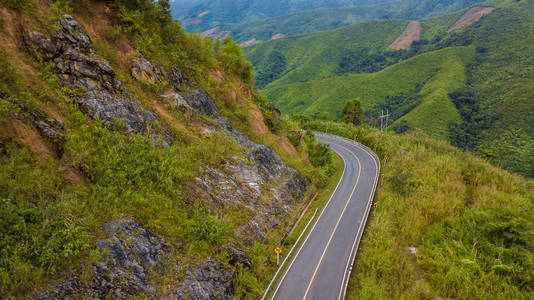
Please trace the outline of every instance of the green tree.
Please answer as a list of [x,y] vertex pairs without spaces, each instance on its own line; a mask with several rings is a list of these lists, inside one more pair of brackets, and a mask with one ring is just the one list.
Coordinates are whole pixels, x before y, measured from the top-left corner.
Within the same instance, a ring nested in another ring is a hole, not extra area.
[[363,111],[360,100],[359,99],[355,99],[346,102],[344,107],[342,111],[343,118],[346,123],[350,123],[355,125],[359,125],[362,123],[363,119]]

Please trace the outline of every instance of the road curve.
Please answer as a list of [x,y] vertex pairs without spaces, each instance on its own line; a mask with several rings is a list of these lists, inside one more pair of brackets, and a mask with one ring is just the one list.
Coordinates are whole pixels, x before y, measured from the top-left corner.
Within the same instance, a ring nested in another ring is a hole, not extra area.
[[345,293],[353,263],[371,206],[380,171],[380,163],[378,157],[368,148],[353,141],[332,135],[315,133],[320,142],[328,144],[344,161],[344,170],[341,178],[336,188],[280,280],[273,294],[272,299],[290,300],[301,299],[319,300],[338,299],[345,299]]

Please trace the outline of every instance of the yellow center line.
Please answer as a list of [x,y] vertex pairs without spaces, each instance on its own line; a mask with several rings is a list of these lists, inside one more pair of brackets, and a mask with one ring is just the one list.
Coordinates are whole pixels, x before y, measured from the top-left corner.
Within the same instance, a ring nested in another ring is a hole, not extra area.
[[303,300],[305,300],[308,294],[317,272],[323,259],[326,252],[333,237],[342,218],[355,191],[359,181],[361,173],[361,163],[358,157],[351,151],[345,147],[341,145],[332,143],[346,150],[353,156],[356,158],[359,167],[358,174],[355,184],[351,193],[347,200],[342,212],[338,219],[336,224],[330,237],[323,251],[319,261],[317,264],[311,279],[307,287]]

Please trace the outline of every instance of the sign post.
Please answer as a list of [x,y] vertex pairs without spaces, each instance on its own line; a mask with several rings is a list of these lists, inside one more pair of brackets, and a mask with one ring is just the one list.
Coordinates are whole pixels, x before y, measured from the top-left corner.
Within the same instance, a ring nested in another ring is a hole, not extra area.
[[277,258],[277,265],[279,265],[279,256],[282,252],[282,249],[279,247],[278,247],[274,249],[275,254],[276,252]]

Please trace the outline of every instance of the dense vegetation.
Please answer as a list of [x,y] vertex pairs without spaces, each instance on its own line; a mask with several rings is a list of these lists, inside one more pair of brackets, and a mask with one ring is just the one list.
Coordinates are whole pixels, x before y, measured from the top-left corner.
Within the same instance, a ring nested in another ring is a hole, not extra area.
[[[339,73],[343,70],[350,70],[356,68],[349,57],[358,54],[378,54],[386,50],[388,45],[402,32],[407,22],[398,20],[390,20],[386,21],[372,21],[341,28],[331,31],[313,33],[306,35],[276,40],[245,48],[246,54],[255,67],[258,86],[309,81],[315,79],[329,77]],[[278,61],[285,61],[284,65],[277,68],[271,68],[271,55],[276,55]],[[370,71],[374,66],[367,66],[370,62],[367,58],[363,67]]]
[[452,120],[459,119],[459,115],[452,101],[448,98],[448,93],[452,93],[463,86],[466,82],[465,67],[472,59],[475,51],[472,47],[451,47],[440,50],[426,53],[398,63],[379,72],[370,74],[362,73],[353,73],[335,76],[319,80],[286,84],[276,84],[268,85],[264,90],[266,96],[274,101],[284,112],[312,114],[316,112],[323,113],[328,113],[330,118],[340,118],[342,109],[345,102],[354,98],[359,98],[368,118],[376,118],[382,109],[390,108],[394,120],[406,120],[414,127],[423,129],[434,137],[447,138],[448,130],[448,125]]
[[[134,219],[169,243],[170,252],[184,262],[201,260],[207,256],[215,257],[226,263],[229,259],[222,248],[228,242],[236,242],[235,229],[246,222],[247,215],[231,207],[212,210],[187,188],[206,166],[220,168],[234,157],[244,157],[245,152],[235,140],[217,133],[206,136],[200,130],[213,122],[199,115],[189,115],[176,110],[163,108],[159,97],[163,87],[139,83],[130,76],[131,60],[141,53],[155,64],[167,67],[178,67],[193,87],[205,89],[212,95],[221,113],[230,119],[234,125],[257,141],[270,145],[292,166],[300,170],[315,190],[322,188],[334,170],[328,149],[319,143],[310,135],[296,141],[296,153],[289,153],[276,142],[283,136],[299,130],[297,123],[278,117],[254,88],[250,62],[246,60],[240,47],[229,38],[221,42],[186,33],[169,14],[169,1],[131,0],[116,1],[110,12],[93,2],[81,0],[59,1],[1,1],[2,17],[53,32],[62,13],[73,14],[82,25],[92,25],[90,33],[98,55],[109,61],[118,77],[140,102],[157,116],[175,139],[171,146],[155,141],[152,137],[139,134],[125,135],[116,127],[87,117],[72,101],[79,91],[68,89],[60,85],[54,72],[54,62],[45,62],[23,47],[19,30],[11,31],[2,27],[0,50],[0,296],[21,297],[40,290],[61,277],[61,273],[79,266],[83,275],[90,281],[91,262],[100,259],[100,254],[93,246],[95,241],[104,238],[102,223],[125,217]],[[65,146],[61,156],[54,155],[31,127],[18,120],[21,103],[27,107],[45,112],[63,120],[66,129]],[[263,287],[257,282],[269,280],[272,271],[264,261],[272,246],[258,244],[246,250],[254,264],[253,269],[240,269],[233,286],[240,297],[257,297]],[[264,107],[266,123],[272,130],[260,137],[250,128],[250,110],[255,104]],[[270,242],[278,243],[287,226],[281,223]],[[167,282],[183,280],[173,273],[164,275]],[[208,74],[215,71],[224,81],[219,83]],[[227,90],[236,90],[236,97],[228,95]],[[184,91],[192,86],[183,86]]]
[[531,299],[534,295],[534,217],[531,213],[534,209],[534,182],[530,181],[497,168],[479,158],[450,146],[446,142],[433,140],[418,131],[398,136],[369,128],[305,118],[301,120],[304,127],[324,131],[328,125],[328,132],[351,138],[357,137],[359,141],[373,148],[381,156],[384,177],[379,185],[375,201],[377,208],[371,213],[349,284],[348,299],[383,299],[387,298],[432,299],[438,297],[468,299]]
[[241,42],[253,39],[261,41],[267,41],[274,35],[280,33],[290,36],[337,28],[371,20],[390,19],[402,19],[407,20],[416,19],[445,14],[457,11],[483,1],[477,0],[457,0],[453,1],[423,0],[416,1],[412,0],[401,0],[382,3],[373,2],[372,5],[353,7],[334,8],[316,9],[253,22],[236,24],[225,24],[218,26],[218,32],[230,32],[236,41]]
[[[448,37],[447,30],[465,11],[448,15],[429,18],[421,20],[423,31],[421,40],[414,42],[410,50],[393,50],[388,47],[402,32],[408,23],[407,21],[396,20],[370,21],[333,30],[265,42],[244,49],[248,57],[253,63],[255,68],[258,86],[275,85],[284,83],[308,81],[348,73],[371,73],[379,71],[388,66],[422,53],[451,46],[469,45],[471,41],[465,42],[454,33]],[[276,68],[271,68],[271,61],[274,55],[277,61],[285,61]],[[312,72],[313,66],[318,66],[319,72]]]

